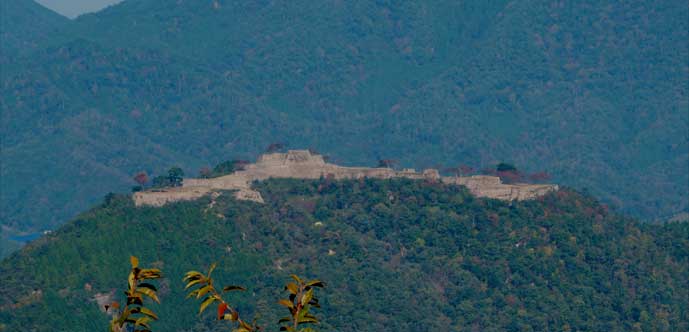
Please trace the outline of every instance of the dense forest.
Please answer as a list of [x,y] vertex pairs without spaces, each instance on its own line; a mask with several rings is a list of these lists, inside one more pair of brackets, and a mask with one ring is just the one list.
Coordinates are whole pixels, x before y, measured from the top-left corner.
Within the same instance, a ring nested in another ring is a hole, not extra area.
[[453,166],[463,163],[478,168],[506,160],[529,172],[547,171],[556,182],[589,191],[609,204],[642,219],[658,219],[688,210],[689,146],[688,62],[689,9],[684,1],[453,1],[254,1],[250,2],[132,0],[70,21],[28,0],[2,1],[1,106],[2,181],[1,202],[3,238],[53,228],[95,203],[104,193],[129,189],[135,173],[159,174],[175,163],[193,175],[201,168],[231,158],[253,160],[270,143],[281,142],[295,148],[315,148],[338,162],[373,166],[378,159],[393,158],[406,167]]
[[622,218],[588,195],[565,189],[532,201],[510,202],[474,198],[464,187],[401,179],[348,181],[275,179],[254,184],[266,200],[265,204],[234,200],[229,193],[196,201],[170,204],[160,208],[134,207],[129,195],[108,194],[101,204],[75,218],[56,231],[33,242],[0,263],[0,331],[106,330],[109,320],[93,298],[105,294],[120,294],[126,285],[130,254],[140,257],[142,265],[158,268],[165,274],[157,289],[162,303],[151,307],[161,319],[153,324],[154,331],[224,331],[222,322],[215,321],[213,312],[198,316],[198,302],[186,299],[182,277],[186,271],[205,269],[213,262],[218,263],[214,276],[220,282],[247,286],[248,291],[232,293],[231,300],[249,320],[255,315],[268,331],[277,330],[281,287],[292,273],[325,281],[327,287],[320,291],[319,331],[689,331],[689,223],[681,222],[656,225]]

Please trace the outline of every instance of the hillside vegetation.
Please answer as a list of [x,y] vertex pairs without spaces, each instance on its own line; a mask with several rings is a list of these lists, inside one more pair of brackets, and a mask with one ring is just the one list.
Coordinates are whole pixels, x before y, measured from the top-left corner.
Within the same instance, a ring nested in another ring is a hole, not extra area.
[[617,216],[588,196],[565,189],[537,200],[511,203],[472,197],[465,188],[403,179],[335,181],[269,180],[256,184],[267,204],[235,200],[227,193],[217,198],[167,205],[162,208],[136,208],[127,195],[108,195],[102,204],[82,214],[53,233],[34,242],[0,263],[0,320],[7,331],[104,330],[109,320],[93,300],[96,294],[120,293],[129,267],[129,255],[138,255],[144,265],[162,269],[166,277],[159,282],[160,305],[151,306],[161,319],[153,325],[155,331],[221,331],[220,324],[212,319],[213,313],[198,317],[196,300],[185,301],[182,279],[184,272],[218,262],[215,280],[247,286],[249,291],[235,294],[231,300],[248,320],[257,312],[268,331],[277,330],[279,288],[291,273],[319,278],[328,284],[321,294],[320,331],[681,331],[689,329],[689,223],[643,224]]
[[47,43],[58,35],[58,31],[70,24],[68,19],[46,8],[31,0],[0,1],[0,39],[2,46],[0,50],[0,63],[3,67],[3,71],[7,70],[6,66],[10,65],[9,60],[18,56],[28,54],[42,47]]
[[396,158],[402,166],[421,168],[437,165],[455,167],[462,162],[479,169],[506,160],[529,172],[546,171],[559,183],[588,190],[612,205],[643,219],[658,219],[687,210],[689,187],[688,39],[689,9],[683,1],[474,1],[287,1],[128,1],[70,22],[51,14],[27,0],[3,2],[3,14],[12,12],[12,22],[3,18],[2,49],[2,85],[2,160],[1,221],[7,233],[35,232],[61,224],[110,191],[125,191],[134,183],[130,178],[140,170],[155,175],[176,164],[192,175],[200,168],[230,159],[253,160],[269,143],[280,142],[296,148],[313,148],[339,161],[368,166],[383,158]]

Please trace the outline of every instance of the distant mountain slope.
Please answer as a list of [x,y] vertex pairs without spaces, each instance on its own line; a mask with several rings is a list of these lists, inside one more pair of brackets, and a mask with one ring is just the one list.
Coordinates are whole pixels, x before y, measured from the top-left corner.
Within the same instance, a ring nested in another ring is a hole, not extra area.
[[31,0],[2,0],[0,3],[0,64],[6,65],[9,57],[21,54],[26,54],[41,47],[42,43],[55,37],[59,30],[69,24],[70,20],[42,6]]
[[577,2],[565,4],[536,1],[427,2],[331,1],[250,2],[141,0],[124,2],[99,13],[82,16],[67,27],[46,46],[2,71],[3,160],[13,160],[1,169],[3,177],[13,179],[3,184],[2,223],[20,232],[53,227],[111,190],[122,190],[132,184],[126,176],[143,169],[157,173],[176,162],[192,173],[202,166],[233,158],[253,159],[269,143],[279,141],[300,148],[312,147],[338,160],[370,165],[382,158],[396,158],[405,166],[422,167],[463,163],[478,167],[509,160],[529,171],[546,170],[560,183],[587,188],[625,211],[649,220],[687,209],[689,182],[688,48],[689,8],[680,1]]
[[272,180],[257,184],[267,204],[233,200],[228,192],[210,203],[209,199],[168,205],[163,208],[135,208],[129,196],[109,196],[107,201],[0,263],[0,320],[7,330],[53,331],[57,329],[98,330],[107,325],[107,318],[91,299],[97,294],[119,293],[125,285],[129,254],[138,255],[147,266],[152,264],[163,269],[166,277],[160,284],[162,305],[153,307],[160,317],[154,331],[215,331],[219,328],[211,313],[198,318],[196,304],[185,300],[181,276],[185,270],[202,268],[213,262],[219,262],[216,281],[244,285],[250,290],[232,299],[248,318],[259,309],[264,326],[271,332],[280,310],[275,303],[281,282],[291,273],[321,278],[329,285],[322,294],[322,331],[491,331],[524,330],[619,331],[652,330],[681,331],[689,328],[689,296],[685,281],[689,279],[689,223],[645,225],[616,216],[591,198],[565,189],[535,201],[512,203],[473,198],[464,188],[409,180],[322,181]]
[[[601,6],[599,2],[554,3],[537,9],[528,1],[509,5],[490,31],[478,45],[476,56],[432,79],[399,102],[400,107],[385,129],[393,139],[419,130],[418,114],[435,114],[423,120],[423,129],[435,142],[427,146],[426,151],[446,151],[457,145],[475,151],[474,158],[486,161],[509,159],[528,167],[547,165],[548,170],[567,183],[582,188],[588,188],[628,211],[643,216],[650,216],[662,210],[679,211],[689,203],[689,84],[687,21],[689,17],[687,6],[677,7],[668,3],[652,5],[645,1],[632,1],[617,5]],[[463,130],[438,133],[434,128],[463,128]]]
[[[227,129],[236,129],[243,124],[242,111],[257,114],[254,120],[270,114],[261,110],[260,101],[241,95],[241,88],[224,82],[213,71],[189,64],[183,59],[153,53],[110,49],[82,40],[59,47],[51,48],[21,63],[20,68],[35,68],[30,71],[9,69],[5,76],[7,88],[3,90],[3,99],[14,105],[1,114],[4,127],[2,179],[5,187],[19,190],[2,190],[3,216],[4,224],[16,229],[39,229],[58,225],[76,211],[84,209],[84,203],[99,199],[92,194],[127,190],[131,175],[139,170],[157,171],[176,163],[194,167],[203,165],[198,157],[209,156],[204,143],[213,140],[203,129],[214,127],[223,128],[223,121],[215,121],[220,116],[212,113],[219,105],[207,110],[200,106],[212,102],[216,93],[223,92],[223,107],[229,108],[225,121],[232,123]],[[37,208],[30,201],[39,201],[47,205]],[[185,115],[190,108],[200,110]]]

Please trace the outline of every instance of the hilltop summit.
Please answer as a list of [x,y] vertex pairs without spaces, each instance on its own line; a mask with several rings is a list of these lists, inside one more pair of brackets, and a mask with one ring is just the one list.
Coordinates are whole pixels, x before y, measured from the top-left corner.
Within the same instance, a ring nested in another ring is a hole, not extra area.
[[[154,331],[217,331],[219,327],[207,311],[199,318],[195,302],[186,300],[181,278],[184,272],[218,262],[215,278],[247,286],[249,291],[232,302],[249,318],[259,313],[264,326],[281,318],[283,309],[259,299],[275,299],[275,291],[290,274],[314,276],[328,285],[322,296],[323,315],[319,331],[403,332],[436,331],[688,331],[689,223],[642,224],[617,215],[591,197],[564,188],[533,201],[508,201],[476,199],[466,188],[398,177],[387,179],[346,180],[274,178],[256,182],[252,187],[265,200],[261,205],[239,200],[224,194],[152,208],[136,208],[128,195],[109,195],[106,200],[58,230],[30,244],[0,263],[0,324],[7,331],[97,331],[108,324],[109,319],[97,302],[125,286],[129,255],[136,254],[144,264],[160,267],[166,275],[159,287],[161,305],[155,308],[161,320],[155,322]],[[289,172],[304,164],[329,165],[304,153],[267,154],[244,173],[274,168]]]

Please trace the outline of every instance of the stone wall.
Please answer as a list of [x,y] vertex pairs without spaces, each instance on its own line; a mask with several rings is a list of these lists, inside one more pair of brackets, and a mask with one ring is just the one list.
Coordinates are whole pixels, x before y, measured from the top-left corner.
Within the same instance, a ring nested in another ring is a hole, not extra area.
[[411,169],[399,171],[387,168],[347,167],[326,163],[322,156],[312,154],[306,150],[291,150],[286,153],[275,153],[262,155],[256,163],[247,165],[244,170],[220,177],[208,179],[185,179],[181,188],[173,188],[165,190],[149,191],[135,193],[133,197],[136,205],[146,205],[161,206],[169,202],[184,200],[191,200],[199,198],[215,190],[234,190],[236,199],[249,200],[263,203],[260,193],[251,189],[251,183],[256,180],[263,180],[271,178],[287,178],[318,179],[322,177],[331,177],[335,179],[347,179],[370,178],[388,179],[398,177],[422,180],[439,181],[446,183],[466,186],[473,194],[479,197],[486,197],[504,200],[523,200],[537,197],[558,189],[557,185],[503,184],[499,178],[493,176],[441,177],[436,169],[427,169],[421,172]]
[[211,188],[199,187],[192,188],[172,188],[164,190],[137,192],[132,195],[136,206],[146,205],[155,206],[162,206],[169,202],[189,200],[194,200],[202,197],[211,192]]

